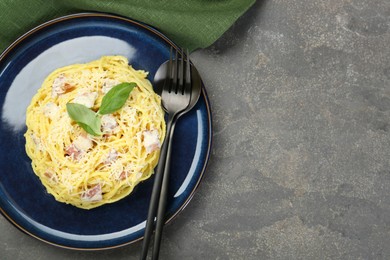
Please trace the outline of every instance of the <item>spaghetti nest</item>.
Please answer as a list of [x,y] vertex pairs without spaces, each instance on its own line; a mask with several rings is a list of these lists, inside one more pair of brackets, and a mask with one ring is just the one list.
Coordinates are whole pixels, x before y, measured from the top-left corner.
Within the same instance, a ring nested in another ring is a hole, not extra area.
[[[161,107],[161,99],[153,90],[151,83],[146,78],[147,72],[133,69],[126,58],[121,56],[105,56],[100,59],[89,63],[72,65],[57,69],[46,78],[27,109],[26,120],[27,130],[25,134],[26,142],[26,151],[32,162],[33,170],[47,190],[58,201],[70,204],[83,209],[89,209],[120,200],[131,193],[137,184],[151,176],[157,163],[161,145],[165,134],[164,112]],[[124,82],[135,82],[136,86],[122,108],[111,114],[102,116],[101,121],[101,130],[103,134],[99,136],[89,135],[69,117],[66,108],[67,103],[78,103],[86,106],[96,112],[99,108],[103,97],[112,87]]]

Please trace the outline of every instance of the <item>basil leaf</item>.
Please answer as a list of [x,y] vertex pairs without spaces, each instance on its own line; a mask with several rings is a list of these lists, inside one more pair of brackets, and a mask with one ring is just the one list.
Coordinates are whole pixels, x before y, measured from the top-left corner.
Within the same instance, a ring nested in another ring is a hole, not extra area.
[[100,118],[95,112],[83,105],[75,103],[67,103],[66,105],[67,111],[71,119],[72,119],[81,127],[87,132],[90,134],[95,135],[100,135],[102,134],[100,130],[101,124],[101,120]]
[[131,91],[136,87],[136,83],[122,83],[115,86],[109,91],[107,93],[103,98],[102,101],[98,114],[104,115],[105,114],[109,114],[114,112],[121,108],[125,103],[129,96]]
[[102,134],[102,132],[100,130],[101,121],[99,117],[96,117],[97,120],[95,122],[97,123],[93,126],[89,126],[89,125],[78,122],[76,123],[81,127],[88,133],[92,135],[98,136]]

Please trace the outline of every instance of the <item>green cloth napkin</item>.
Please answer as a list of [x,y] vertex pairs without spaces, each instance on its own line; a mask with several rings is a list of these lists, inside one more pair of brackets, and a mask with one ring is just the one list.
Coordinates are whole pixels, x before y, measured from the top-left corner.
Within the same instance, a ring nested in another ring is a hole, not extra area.
[[219,38],[234,22],[239,17],[256,1],[254,0],[116,0],[5,0],[0,0],[0,53],[19,36],[36,26],[51,19],[61,16],[74,13],[91,11],[106,12],[125,16],[148,24],[158,29],[176,43],[191,50],[207,47]]

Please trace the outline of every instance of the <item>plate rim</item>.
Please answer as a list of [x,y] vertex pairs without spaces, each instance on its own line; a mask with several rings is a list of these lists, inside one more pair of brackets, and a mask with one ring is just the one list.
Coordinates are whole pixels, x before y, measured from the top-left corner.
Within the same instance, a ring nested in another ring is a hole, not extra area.
[[[179,48],[173,41],[153,26],[147,24],[125,16],[103,12],[81,12],[62,16],[49,20],[38,25],[29,30],[20,36],[7,47],[0,55],[0,64],[5,59],[10,52],[25,40],[32,36],[36,33],[58,23],[79,18],[86,18],[90,17],[95,18],[107,18],[120,20],[143,28],[158,36],[160,38],[176,49]],[[213,135],[212,114],[209,99],[204,84],[203,80],[201,80],[202,84],[201,94],[204,98],[207,115],[207,124],[208,128],[207,135],[207,150],[205,156],[205,161],[200,172],[200,174],[193,188],[185,200],[173,214],[165,221],[165,225],[172,222],[187,206],[193,198],[203,179],[209,160],[210,159]],[[114,245],[98,247],[80,247],[65,245],[51,241],[41,237],[40,236],[29,231],[8,215],[6,211],[0,206],[0,212],[5,218],[9,222],[19,230],[28,235],[47,244],[62,248],[83,251],[97,251],[117,248],[136,243],[144,238],[144,235],[138,238],[125,242],[119,243]]]

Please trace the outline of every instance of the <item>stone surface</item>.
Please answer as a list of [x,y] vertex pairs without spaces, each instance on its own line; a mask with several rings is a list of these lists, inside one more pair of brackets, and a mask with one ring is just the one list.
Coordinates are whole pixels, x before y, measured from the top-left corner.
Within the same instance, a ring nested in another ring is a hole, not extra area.
[[[165,230],[161,259],[390,259],[390,253],[390,135],[390,2],[386,0],[259,0],[226,34],[211,47],[194,52],[191,56],[205,82],[212,107],[214,128],[212,155],[204,180],[190,204]],[[137,259],[141,243],[114,250],[98,252],[71,251],[53,247],[22,234],[0,216],[0,259]]]

